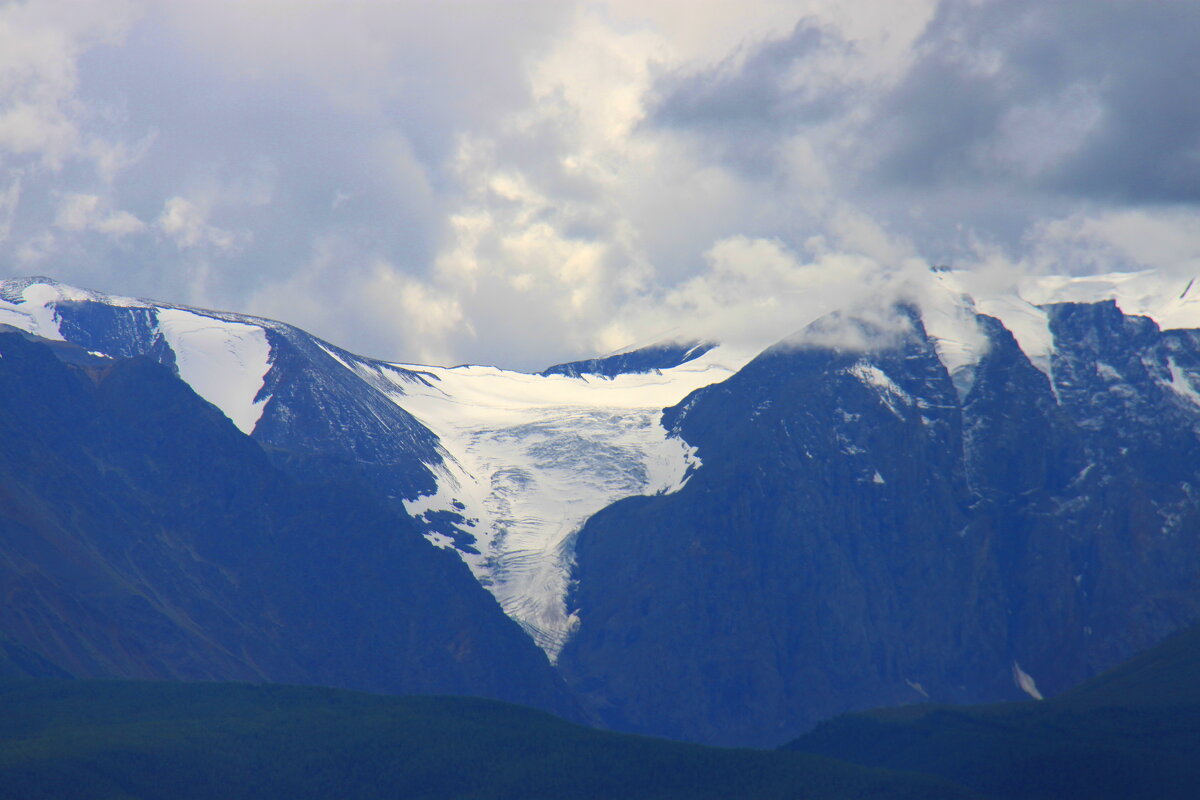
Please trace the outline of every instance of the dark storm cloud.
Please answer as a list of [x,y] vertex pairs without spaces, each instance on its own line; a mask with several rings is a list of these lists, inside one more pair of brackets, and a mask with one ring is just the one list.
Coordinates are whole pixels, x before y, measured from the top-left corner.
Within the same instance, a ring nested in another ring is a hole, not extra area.
[[814,24],[800,22],[787,37],[762,43],[740,59],[734,57],[701,72],[671,72],[660,77],[645,125],[698,133],[717,149],[717,155],[736,167],[761,176],[773,170],[779,140],[805,125],[823,121],[843,112],[854,97],[849,86],[839,85],[837,91],[794,83],[792,78],[806,60],[829,48],[845,49],[848,45]]
[[1099,62],[1111,65],[1106,74],[1107,123],[1063,169],[1057,177],[1062,185],[1088,195],[1112,195],[1135,202],[1200,202],[1200,104],[1197,100],[1200,83],[1200,3],[1176,2],[1123,7],[1110,18],[1097,20],[1097,37],[1092,49]]
[[[1105,201],[1144,203],[1200,202],[1200,106],[1194,101],[1200,69],[1200,4],[1173,2],[1068,2],[946,3],[918,46],[921,55],[900,86],[883,98],[867,137],[878,156],[876,178],[916,186],[954,181],[993,182],[1027,181],[1030,187]],[[1089,104],[1094,121],[1084,130],[1074,130],[1071,112],[1084,113],[1079,104]],[[1044,149],[1043,158],[1024,163],[1006,148]],[[1064,139],[1056,151],[1054,138]]]
[[852,48],[834,34],[800,23],[788,37],[761,44],[741,62],[695,73],[662,75],[647,124],[686,131],[720,149],[723,161],[751,177],[762,177],[784,139],[804,133],[805,126],[841,118],[842,134],[823,155],[829,167],[848,181],[854,176],[862,192],[974,186],[1008,193],[1020,191],[1120,203],[1194,203],[1200,201],[1200,103],[1196,102],[1200,63],[1200,3],[1154,0],[1043,2],[1008,0],[981,3],[951,0],[942,4],[914,49],[914,58],[899,81],[883,86],[875,80],[794,79],[794,73],[832,48]]
[[654,123],[676,127],[699,127],[717,131],[751,127],[786,128],[804,120],[828,116],[841,102],[841,98],[831,95],[807,96],[801,91],[790,91],[787,85],[787,73],[805,58],[836,42],[818,28],[801,22],[787,38],[762,44],[735,66],[728,61],[704,72],[691,74],[670,74],[663,77],[659,86],[660,97],[650,116]]
[[[22,0],[0,4],[0,259],[9,274],[43,273],[102,290],[277,316],[365,354],[456,363],[478,359],[537,366],[609,350],[703,317],[736,332],[761,317],[761,298],[804,297],[809,287],[920,261],[1082,271],[1164,265],[1192,271],[1200,181],[1200,105],[1192,101],[1200,64],[1200,3],[1171,1],[863,0],[848,2],[633,0],[474,0],[470,2],[217,0],[95,0],[91,3]],[[790,320],[796,306],[785,300],[771,319]]]

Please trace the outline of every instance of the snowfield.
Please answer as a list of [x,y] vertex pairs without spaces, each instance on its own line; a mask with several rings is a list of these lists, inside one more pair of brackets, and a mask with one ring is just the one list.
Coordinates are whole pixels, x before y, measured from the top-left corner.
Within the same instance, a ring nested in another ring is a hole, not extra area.
[[[497,598],[505,612],[520,623],[553,660],[578,622],[566,604],[573,564],[573,536],[591,515],[625,497],[678,491],[700,462],[693,448],[661,427],[662,412],[696,389],[727,379],[747,360],[716,348],[700,358],[669,370],[610,378],[531,375],[488,367],[434,368],[400,364],[427,376],[425,385],[398,378],[396,401],[438,436],[448,456],[440,474],[438,493],[407,503],[409,513],[425,520],[459,518],[456,529],[474,537],[473,550],[458,550],[475,575]],[[452,546],[451,537],[434,531],[429,538],[441,547]]]
[[[757,353],[717,346],[694,360],[669,369],[613,377],[528,374],[483,366],[446,368],[381,362],[336,352],[301,331],[268,320],[100,294],[37,278],[0,281],[0,322],[49,339],[61,340],[58,304],[91,301],[121,308],[154,309],[149,335],[170,347],[178,375],[247,434],[252,434],[271,398],[259,397],[274,365],[268,330],[313,342],[334,360],[320,369],[353,373],[354,391],[378,392],[417,419],[439,439],[442,462],[428,465],[437,475],[437,492],[405,502],[409,513],[425,523],[427,538],[437,546],[454,549],[507,613],[525,629],[553,661],[579,621],[568,602],[574,563],[574,537],[590,516],[622,498],[679,491],[702,462],[694,448],[662,428],[662,412],[696,390],[726,380]],[[1149,316],[1163,328],[1200,328],[1200,289],[1190,281],[1152,273],[1032,278],[1000,294],[983,291],[971,273],[937,270],[915,292],[924,325],[960,392],[969,389],[973,368],[989,346],[975,314],[994,316],[1009,329],[1032,363],[1049,376],[1055,347],[1043,306],[1051,303],[1114,300],[1124,313]],[[879,391],[889,406],[907,401],[903,392],[865,356],[853,374]],[[1172,362],[1169,385],[1183,397],[1200,404],[1200,393]]]
[[179,376],[198,394],[220,409],[244,433],[251,434],[262,414],[269,397],[257,399],[270,367],[270,348],[263,328],[251,324],[227,321],[180,309],[162,308],[157,313],[159,331],[175,354]]

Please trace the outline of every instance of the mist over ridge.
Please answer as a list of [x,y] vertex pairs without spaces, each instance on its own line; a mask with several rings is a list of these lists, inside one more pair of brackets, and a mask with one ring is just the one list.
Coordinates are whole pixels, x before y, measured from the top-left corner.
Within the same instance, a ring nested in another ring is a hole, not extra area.
[[44,274],[107,291],[283,319],[368,356],[441,364],[490,363],[529,370],[674,336],[779,338],[828,310],[915,267],[944,263],[1014,284],[1028,277],[1163,269],[1185,277],[1197,271],[1196,140],[1200,127],[1190,99],[1200,10],[1174,2],[1060,3],[930,0],[911,3],[755,0],[750,3],[498,2],[437,6],[418,2],[280,3],[101,0],[83,8],[57,0],[21,0],[0,10],[0,269],[5,275]]

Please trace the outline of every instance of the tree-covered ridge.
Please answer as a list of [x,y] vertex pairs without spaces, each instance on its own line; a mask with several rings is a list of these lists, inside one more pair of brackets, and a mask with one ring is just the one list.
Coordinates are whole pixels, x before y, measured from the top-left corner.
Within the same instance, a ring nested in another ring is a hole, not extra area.
[[0,683],[0,796],[16,798],[107,798],[192,800],[254,798],[497,798],[784,798],[962,798],[974,796],[939,779],[851,766],[804,753],[720,749],[594,730],[530,709],[487,700],[444,697],[389,697],[322,688],[233,684],[29,680]]
[[913,770],[942,776],[995,798],[1126,798],[1131,797],[1194,798],[1200,790],[1200,625],[1176,635],[1127,662],[1049,701],[968,707],[921,705],[840,716],[818,726],[813,732],[789,744],[788,748],[878,767]]

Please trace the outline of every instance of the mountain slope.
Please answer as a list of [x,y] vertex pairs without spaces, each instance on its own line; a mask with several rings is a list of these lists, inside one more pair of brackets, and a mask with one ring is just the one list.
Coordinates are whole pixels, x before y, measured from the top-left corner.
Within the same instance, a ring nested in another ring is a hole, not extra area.
[[671,369],[703,356],[715,347],[713,343],[689,342],[681,344],[672,343],[647,346],[598,358],[555,365],[542,371],[540,375],[562,375],[577,377],[592,375],[612,378],[624,374],[653,372]]
[[356,356],[286,324],[265,319],[109,295],[73,288],[44,277],[0,281],[0,321],[50,339],[66,339],[88,350],[119,357],[145,355],[167,366],[265,448],[275,464],[301,481],[318,483],[352,475],[388,502],[416,517],[429,541],[456,552],[501,605],[552,658],[576,623],[564,604],[572,563],[571,538],[586,518],[618,498],[675,490],[695,463],[685,442],[670,438],[659,422],[662,410],[696,388],[728,377],[745,358],[702,345],[664,346],[535,376],[487,367],[446,368],[399,365]]
[[351,471],[376,480],[385,493],[400,498],[433,491],[435,483],[430,469],[442,462],[435,437],[410,415],[381,393],[377,385],[352,370],[360,359],[289,325],[260,318],[114,296],[67,286],[45,277],[0,281],[0,321],[48,339],[69,341],[87,350],[121,358],[144,355],[169,367],[200,395],[220,409],[241,430],[268,447],[284,465],[320,478]]
[[299,483],[272,466],[262,449],[164,367],[145,358],[107,359],[77,351],[71,365],[56,357],[67,345],[51,346],[22,333],[0,333],[0,574],[8,598],[0,611],[0,633],[75,676],[290,681],[394,692],[440,692],[498,697],[571,714],[574,707],[544,658],[480,587],[456,557],[430,546],[410,519],[391,510],[352,480],[332,486]]
[[841,710],[919,701],[968,702],[1061,691],[1200,617],[1200,552],[1193,533],[1200,528],[1199,408],[1192,394],[1200,346],[1193,331],[1161,331],[1149,318],[1128,317],[1111,302],[1043,307],[1053,346],[1043,372],[997,319],[971,314],[972,335],[983,335],[969,358],[946,359],[946,339],[929,333],[914,310],[910,334],[865,352],[787,342],[759,356],[731,379],[696,392],[663,417],[674,433],[696,447],[703,466],[676,495],[620,501],[589,520],[577,539],[577,583],[571,601],[582,622],[558,660],[562,673],[606,723],[620,729],[720,743],[771,744]]
[[1014,294],[977,292],[975,276],[938,270],[917,281],[898,305],[882,304],[863,320],[836,313],[753,359],[723,346],[662,345],[528,375],[491,367],[419,367],[360,358],[279,322],[89,293],[37,278],[0,283],[0,319],[105,353],[146,355],[173,371],[261,445],[269,460],[299,486],[346,479],[398,516],[410,515],[427,541],[453,552],[552,660],[599,720],[622,729],[727,744],[776,744],[829,715],[856,708],[917,701],[970,702],[1054,693],[1102,670],[1200,617],[1200,551],[1193,538],[1200,522],[1200,333],[1200,289],[1153,275],[1040,280]]
[[1193,798],[1200,781],[1200,630],[1193,627],[1114,669],[1061,696],[1042,702],[979,707],[921,706],[848,715],[819,725],[813,732],[787,745],[788,749],[821,754],[866,765],[917,770],[946,777],[997,798]]
[[1200,705],[1200,626],[1192,626],[1170,637],[1123,663],[1054,698],[1053,705],[1060,709],[1081,710],[1110,707],[1169,708]]

